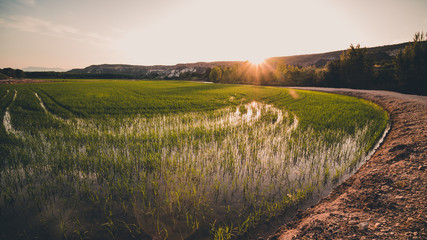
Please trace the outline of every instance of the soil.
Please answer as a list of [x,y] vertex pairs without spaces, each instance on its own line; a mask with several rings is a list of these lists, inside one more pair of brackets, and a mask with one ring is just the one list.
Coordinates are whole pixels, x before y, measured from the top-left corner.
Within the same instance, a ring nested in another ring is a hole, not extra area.
[[29,83],[35,83],[50,82],[47,80],[43,80],[27,79],[2,79],[1,81],[0,79],[0,84],[12,84]]
[[427,136],[427,96],[409,95],[386,91],[319,88],[300,88],[302,89],[328,92],[353,96],[369,100],[381,106],[390,114],[391,128],[383,143],[377,150],[374,155],[351,176],[315,205],[304,211],[298,212],[292,221],[279,228],[275,233],[267,239],[274,240],[297,239],[427,239]]

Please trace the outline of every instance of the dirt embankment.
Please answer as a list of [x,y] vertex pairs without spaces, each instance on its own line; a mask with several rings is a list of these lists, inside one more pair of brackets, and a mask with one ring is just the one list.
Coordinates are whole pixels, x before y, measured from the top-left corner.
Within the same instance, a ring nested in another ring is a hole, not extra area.
[[44,80],[30,79],[2,79],[1,81],[0,79],[0,84],[14,84],[31,83],[36,83],[49,82],[48,80]]
[[302,89],[322,91],[354,96],[366,99],[381,105],[389,114],[392,126],[382,145],[370,159],[352,176],[332,191],[330,195],[311,208],[297,214],[293,221],[281,227],[269,239],[273,240],[298,239],[427,239],[427,115],[427,97],[422,96],[408,95],[385,91],[317,88],[300,88]]

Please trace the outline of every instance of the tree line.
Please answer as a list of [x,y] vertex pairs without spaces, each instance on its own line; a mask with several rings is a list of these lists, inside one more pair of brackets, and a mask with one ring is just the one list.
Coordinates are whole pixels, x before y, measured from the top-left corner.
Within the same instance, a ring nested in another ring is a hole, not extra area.
[[313,66],[303,67],[288,65],[282,62],[277,63],[274,67],[267,64],[257,66],[247,62],[237,64],[232,67],[216,66],[210,72],[209,77],[209,81],[221,83],[230,83],[253,84],[279,86],[306,86],[339,87],[370,89],[382,89],[417,94],[427,95],[427,34],[421,32],[415,34],[413,41],[397,54],[391,61],[381,62],[377,62],[372,57],[367,54],[367,49],[352,45],[345,51],[341,55],[339,59],[330,61],[323,68],[317,68]]
[[2,69],[0,69],[0,79],[7,79],[12,78],[17,79],[21,79],[25,77],[24,71],[20,70],[21,69],[4,68]]
[[[283,62],[279,62],[272,64],[255,65],[248,62],[237,63],[233,66],[218,66],[211,68],[207,68],[205,73],[186,72],[176,77],[166,78],[169,79],[196,80],[209,81],[219,83],[230,83],[281,86],[310,86],[333,87],[342,87],[368,89],[379,89],[390,90],[408,93],[427,95],[427,33],[419,32],[414,35],[413,41],[409,44],[389,61],[378,61],[367,54],[367,49],[352,45],[340,55],[339,59],[330,61],[323,67],[308,66],[304,67],[289,65]],[[5,68],[0,70],[0,79],[15,78],[42,78],[53,79],[57,78],[80,79],[133,79],[137,78],[152,79],[159,79],[160,75],[138,76],[127,74],[101,73],[102,74],[58,72],[24,72],[18,69]]]

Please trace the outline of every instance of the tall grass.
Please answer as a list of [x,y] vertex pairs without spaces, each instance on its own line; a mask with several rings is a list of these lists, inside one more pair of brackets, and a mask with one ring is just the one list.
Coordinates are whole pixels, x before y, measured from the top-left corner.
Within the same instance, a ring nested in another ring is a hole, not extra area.
[[[338,179],[366,154],[387,119],[377,107],[358,100],[361,109],[370,109],[358,115],[378,113],[375,118],[358,119],[354,129],[349,130],[346,124],[322,128],[310,123],[313,113],[305,112],[314,106],[307,105],[306,109],[288,110],[317,98],[310,93],[301,91],[299,100],[283,95],[283,89],[267,89],[259,96],[248,99],[252,92],[265,90],[243,89],[242,93],[219,88],[206,89],[205,85],[170,84],[175,88],[179,86],[185,89],[182,94],[159,84],[159,88],[183,98],[182,103],[190,105],[169,113],[159,110],[158,114],[134,111],[130,96],[120,103],[125,113],[121,114],[115,110],[107,110],[109,99],[105,100],[103,114],[95,113],[89,117],[90,102],[83,107],[70,101],[70,95],[60,97],[56,84],[20,86],[8,89],[3,97],[12,99],[2,102],[2,114],[11,124],[11,129],[5,126],[2,138],[8,140],[0,174],[0,202],[1,220],[4,238],[21,234],[49,238],[157,238],[180,239],[197,236],[205,238],[228,239],[242,234],[309,197],[312,192],[321,190]],[[344,104],[330,95],[317,95],[321,107],[322,101],[333,101]],[[147,103],[158,101],[159,94],[148,97]],[[107,87],[104,92],[93,90],[95,94],[116,93]],[[207,90],[214,98],[205,97],[196,102],[197,96],[204,96]],[[350,109],[356,105],[353,99],[345,99]],[[203,106],[202,110],[190,111],[192,104]],[[27,222],[24,232],[18,227]],[[146,104],[146,108],[156,109],[156,106]],[[77,93],[88,91],[74,88]],[[330,122],[340,122],[332,116]],[[153,87],[150,83],[139,85]],[[15,101],[11,95],[16,90]],[[92,82],[91,87],[100,85]]]

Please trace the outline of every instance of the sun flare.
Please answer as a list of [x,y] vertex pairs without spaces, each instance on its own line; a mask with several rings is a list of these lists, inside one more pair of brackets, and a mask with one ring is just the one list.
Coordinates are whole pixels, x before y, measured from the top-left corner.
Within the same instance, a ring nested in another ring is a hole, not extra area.
[[252,57],[247,60],[254,65],[259,65],[265,62],[265,58],[259,57]]

